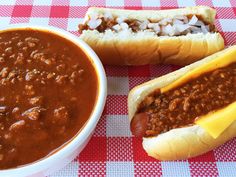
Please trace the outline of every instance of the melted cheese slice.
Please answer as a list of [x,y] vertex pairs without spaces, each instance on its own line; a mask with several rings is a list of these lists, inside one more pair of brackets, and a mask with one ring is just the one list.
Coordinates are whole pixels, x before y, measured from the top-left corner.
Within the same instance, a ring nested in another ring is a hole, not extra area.
[[[236,120],[236,101],[228,106],[213,113],[210,113],[199,118],[195,123],[199,125],[207,131],[213,138],[217,138],[220,134]],[[172,83],[168,85],[165,87],[161,88],[161,93],[163,93],[175,88],[183,84],[192,79],[196,78],[204,73],[212,71],[218,68],[221,68],[226,66],[234,62],[236,62],[236,46],[234,46],[227,49],[226,48],[227,51],[223,54],[216,56],[216,58],[205,64],[190,71]]]
[[232,47],[226,53],[222,54],[209,62],[188,72],[184,75],[175,81],[168,85],[162,88],[161,89],[161,93],[163,93],[175,88],[183,84],[192,79],[196,78],[205,73],[208,72],[215,70],[215,69],[224,67],[232,63],[236,62],[236,45]]
[[228,127],[236,120],[236,102],[235,102],[222,109],[221,109],[213,113],[210,113],[204,116],[203,116],[195,122],[195,123],[199,125],[203,128],[208,131],[213,138],[216,138]]

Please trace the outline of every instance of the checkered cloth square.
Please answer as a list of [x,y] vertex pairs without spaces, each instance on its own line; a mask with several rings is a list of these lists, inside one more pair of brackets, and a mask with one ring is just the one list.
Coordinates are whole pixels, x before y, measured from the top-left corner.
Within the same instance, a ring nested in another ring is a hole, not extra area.
[[[223,145],[216,149],[201,156],[182,161],[169,161],[161,162],[147,156],[141,145],[142,140],[131,136],[127,114],[127,94],[130,89],[139,84],[154,78],[178,69],[178,67],[170,65],[158,65],[154,66],[141,66],[137,67],[115,66],[105,66],[108,82],[108,95],[105,109],[97,126],[93,136],[88,144],[78,157],[64,168],[49,177],[62,177],[66,176],[70,177],[85,176],[107,176],[118,177],[141,176],[186,177],[209,176],[232,177],[236,176],[236,138]],[[216,25],[224,37],[227,46],[236,43],[236,0],[136,0],[0,0],[0,27],[16,23],[27,23],[41,25],[50,25],[58,27],[78,35],[77,28],[78,23],[82,21],[87,9],[91,6],[108,7],[126,9],[166,9],[199,5],[207,5],[217,9],[217,16]]]

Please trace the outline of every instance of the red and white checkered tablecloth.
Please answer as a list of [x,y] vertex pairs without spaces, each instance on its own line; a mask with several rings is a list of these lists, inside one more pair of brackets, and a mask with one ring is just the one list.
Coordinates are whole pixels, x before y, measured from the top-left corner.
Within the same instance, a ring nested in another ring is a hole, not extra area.
[[[209,176],[232,177],[236,176],[236,138],[216,149],[204,155],[184,161],[161,162],[148,157],[142,148],[141,144],[142,140],[131,136],[127,114],[127,97],[128,91],[136,85],[175,70],[178,67],[169,65],[159,65],[155,66],[124,67],[116,66],[105,66],[108,82],[108,95],[105,109],[92,138],[86,147],[77,158],[63,169],[50,176],[53,177],[67,176],[69,177],[80,176],[112,176],[116,177],[141,176],[161,176],[165,177],[196,176]],[[221,32],[226,41],[226,45],[231,45],[236,43],[236,0],[137,0],[0,0],[0,27],[15,23],[28,23],[42,25],[52,25],[66,30],[78,36],[77,25],[82,19],[89,6],[96,6],[126,9],[166,9],[199,5],[207,5],[213,7],[217,10],[217,16],[216,25]]]

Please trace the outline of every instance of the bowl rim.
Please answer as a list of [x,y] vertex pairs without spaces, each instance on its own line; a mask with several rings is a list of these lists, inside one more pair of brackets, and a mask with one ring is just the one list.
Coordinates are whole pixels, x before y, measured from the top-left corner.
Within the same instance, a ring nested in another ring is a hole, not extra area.
[[103,66],[99,58],[93,50],[83,41],[78,37],[67,31],[59,28],[47,25],[42,26],[42,25],[22,23],[20,24],[12,24],[5,27],[0,27],[0,32],[5,31],[28,29],[43,31],[50,32],[54,34],[58,35],[70,41],[78,46],[83,50],[90,60],[96,72],[98,80],[98,89],[96,102],[94,106],[93,110],[88,119],[83,126],[76,135],[65,144],[63,145],[57,150],[50,155],[42,158],[34,162],[17,167],[13,168],[0,170],[0,176],[5,175],[19,175],[19,172],[24,172],[24,175],[31,175],[36,174],[42,171],[47,171],[51,165],[52,165],[56,162],[65,158],[71,153],[78,147],[84,143],[92,132],[96,126],[102,114],[105,105],[107,94],[107,80]]

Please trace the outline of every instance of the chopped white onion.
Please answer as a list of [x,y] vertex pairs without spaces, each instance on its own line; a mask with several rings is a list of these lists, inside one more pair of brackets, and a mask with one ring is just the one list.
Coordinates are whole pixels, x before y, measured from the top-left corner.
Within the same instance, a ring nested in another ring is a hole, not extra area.
[[201,28],[194,26],[190,26],[190,31],[191,29],[192,33],[196,34],[194,33],[201,33],[202,32]]
[[197,23],[198,19],[195,15],[193,15],[188,24],[191,25],[195,25]]
[[103,22],[101,21],[103,20],[99,19],[94,20],[96,19],[90,19],[87,24],[88,24],[89,28],[94,29],[95,29]]
[[201,25],[201,29],[204,34],[209,32],[209,25],[208,28],[204,25]]
[[155,23],[154,28],[153,28],[156,33],[159,33],[161,31],[160,27],[158,23]]
[[195,26],[199,26],[199,27],[203,25],[205,25],[202,21],[198,20],[195,24]]
[[128,24],[123,22],[123,23],[120,24],[121,28],[124,29],[129,29],[129,28]]
[[154,23],[150,23],[146,26],[149,28],[153,28],[154,27]]
[[187,24],[176,24],[175,27],[177,32],[181,33],[188,29],[190,26]]
[[117,24],[112,27],[115,31],[119,31],[122,30],[121,26],[118,24]]
[[163,28],[163,33],[167,35],[172,36],[175,34],[175,29],[174,31],[173,25],[172,27],[169,23],[168,25],[163,27],[162,30]]
[[159,23],[150,23],[146,26],[151,29],[152,29],[157,33],[159,33],[161,31]]
[[147,24],[143,23],[141,23],[139,27],[141,30],[145,30],[147,28]]
[[184,22],[183,21],[178,19],[174,19],[173,22],[173,24],[184,24]]
[[147,26],[149,22],[150,21],[146,20],[142,22],[139,26],[140,29],[143,30],[147,29]]

